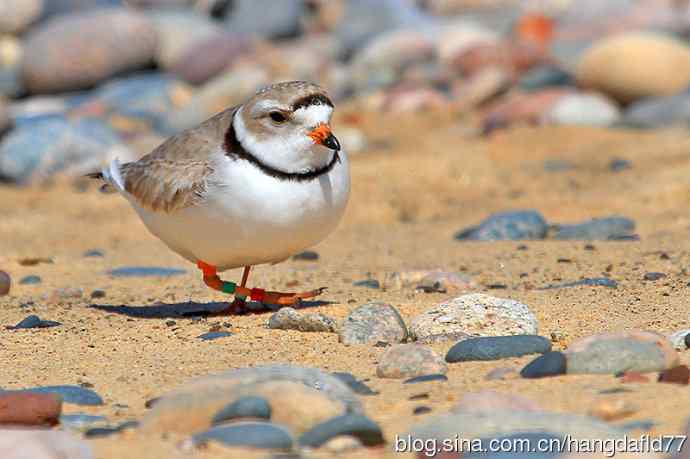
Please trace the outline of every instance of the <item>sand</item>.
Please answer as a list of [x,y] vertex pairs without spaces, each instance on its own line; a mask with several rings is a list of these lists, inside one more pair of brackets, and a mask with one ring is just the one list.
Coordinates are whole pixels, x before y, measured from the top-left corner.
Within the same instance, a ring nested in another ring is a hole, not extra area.
[[[376,290],[352,286],[353,281],[411,269],[457,270],[472,276],[479,286],[474,291],[521,301],[535,311],[543,337],[558,333],[566,344],[577,338],[605,331],[644,329],[667,333],[689,327],[688,284],[690,213],[686,205],[690,190],[690,139],[685,131],[631,132],[585,128],[525,127],[500,132],[490,139],[475,137],[471,121],[452,115],[415,117],[354,116],[345,112],[339,122],[355,120],[370,136],[370,151],[352,157],[353,192],[346,215],[338,230],[314,249],[321,255],[317,262],[289,261],[276,266],[260,266],[253,271],[251,285],[273,289],[330,287],[317,311],[341,320],[355,306],[376,299],[395,305],[408,323],[413,317],[452,295],[401,290]],[[146,412],[145,401],[170,390],[192,377],[261,363],[284,362],[352,373],[381,394],[361,399],[369,415],[380,424],[389,440],[429,417],[450,409],[464,393],[487,389],[527,396],[551,411],[586,414],[601,396],[597,392],[622,385],[614,376],[569,376],[538,380],[486,381],[485,376],[492,368],[524,366],[532,357],[495,362],[450,364],[448,383],[412,385],[376,378],[375,369],[382,347],[339,345],[336,334],[268,330],[266,324],[270,314],[210,318],[201,322],[175,316],[176,326],[165,326],[175,309],[190,302],[209,303],[227,299],[204,286],[197,270],[150,235],[123,198],[67,183],[32,189],[0,188],[0,266],[16,281],[31,273],[43,277],[41,285],[13,285],[10,296],[0,297],[0,325],[12,325],[31,313],[64,323],[60,328],[0,332],[0,388],[89,383],[105,400],[105,406],[88,408],[65,405],[65,411],[103,414],[115,422],[139,418]],[[551,222],[576,222],[595,217],[621,214],[637,221],[640,242],[594,242],[595,250],[584,250],[585,242],[524,242],[476,243],[454,241],[453,234],[497,211],[536,208]],[[650,433],[680,433],[689,414],[690,392],[686,386],[650,383],[629,385],[631,391],[614,395],[637,408],[625,421],[652,420],[657,424]],[[147,437],[131,431],[91,442],[99,458],[261,457],[265,454],[214,447],[194,453],[181,453],[178,436]],[[188,270],[186,275],[165,279],[111,278],[106,270],[127,265],[178,267]],[[619,288],[585,287],[550,290],[536,289],[552,283],[607,275],[619,282]],[[85,297],[57,302],[43,296],[61,287],[82,287]],[[233,337],[204,343],[195,338],[216,325],[233,332]],[[546,172],[543,161],[556,158],[570,161],[576,168],[563,172]],[[633,168],[613,174],[607,166],[613,157],[631,160]],[[22,267],[18,260],[28,257],[51,257],[54,262]],[[391,450],[382,448],[347,455],[354,457],[385,457]],[[641,279],[648,270],[667,273],[666,279],[648,283]],[[85,258],[82,253],[97,247],[105,252],[104,258]],[[413,417],[412,410],[419,405],[431,406],[433,412]],[[133,317],[128,308],[151,311],[150,318]],[[410,394],[429,392],[427,400],[409,401]],[[106,298],[89,299],[94,289],[106,290]],[[432,345],[442,356],[452,343]],[[227,279],[240,277],[239,269],[224,274]],[[489,289],[491,284],[505,284],[505,289]],[[680,360],[690,364],[689,351]]]

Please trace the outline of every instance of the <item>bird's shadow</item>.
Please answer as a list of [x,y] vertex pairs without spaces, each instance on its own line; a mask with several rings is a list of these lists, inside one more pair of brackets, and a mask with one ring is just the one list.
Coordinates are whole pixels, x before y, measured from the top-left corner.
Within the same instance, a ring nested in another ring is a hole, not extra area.
[[[232,313],[228,311],[229,302],[198,303],[189,301],[183,303],[144,305],[139,306],[117,305],[109,305],[91,304],[91,308],[108,313],[121,314],[130,317],[144,319],[187,318],[200,317],[273,313],[281,307],[274,305],[266,305],[256,302],[247,302],[248,312],[244,314]],[[304,309],[337,303],[330,301],[304,301],[291,307],[297,309]]]

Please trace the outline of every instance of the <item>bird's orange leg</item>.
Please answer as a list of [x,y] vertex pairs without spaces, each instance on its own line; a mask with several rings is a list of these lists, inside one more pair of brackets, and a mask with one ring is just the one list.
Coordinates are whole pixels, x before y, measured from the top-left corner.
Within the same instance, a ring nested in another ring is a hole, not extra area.
[[251,266],[245,266],[243,273],[242,280],[240,286],[234,283],[221,280],[218,275],[216,267],[201,261],[197,261],[198,268],[202,270],[205,284],[215,290],[230,294],[235,294],[235,299],[229,309],[230,313],[239,314],[247,312],[246,305],[246,298],[265,304],[273,304],[281,306],[287,306],[294,305],[303,299],[314,298],[327,289],[323,288],[304,292],[294,293],[288,293],[271,291],[255,288],[247,288],[246,284],[250,272]]

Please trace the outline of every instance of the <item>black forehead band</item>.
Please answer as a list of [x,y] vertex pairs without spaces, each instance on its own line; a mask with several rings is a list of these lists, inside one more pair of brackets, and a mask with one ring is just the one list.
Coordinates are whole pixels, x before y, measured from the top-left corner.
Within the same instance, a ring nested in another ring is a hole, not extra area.
[[332,107],[334,106],[332,102],[326,95],[322,94],[311,94],[303,97],[299,99],[292,105],[293,112],[303,107],[308,107],[314,105],[326,105]]

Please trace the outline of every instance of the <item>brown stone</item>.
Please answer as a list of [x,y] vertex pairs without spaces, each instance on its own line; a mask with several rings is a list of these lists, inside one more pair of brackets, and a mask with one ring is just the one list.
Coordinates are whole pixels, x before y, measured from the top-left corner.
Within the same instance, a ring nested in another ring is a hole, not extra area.
[[50,426],[58,424],[62,405],[62,398],[55,394],[43,394],[27,392],[9,392],[0,394],[0,425],[25,425],[42,426],[46,425]]
[[6,272],[2,271],[0,271],[0,296],[3,296],[9,294],[11,286],[11,277]]
[[688,385],[690,382],[690,369],[685,365],[681,365],[676,367],[666,370],[660,373],[658,379],[659,382],[680,384],[684,385]]
[[645,375],[641,373],[637,372],[625,372],[621,378],[621,383],[649,383],[649,378]]

